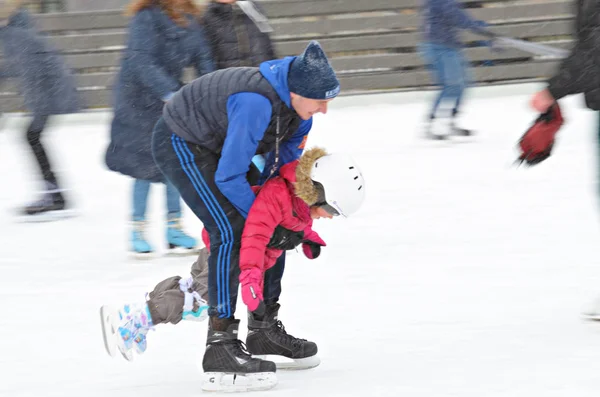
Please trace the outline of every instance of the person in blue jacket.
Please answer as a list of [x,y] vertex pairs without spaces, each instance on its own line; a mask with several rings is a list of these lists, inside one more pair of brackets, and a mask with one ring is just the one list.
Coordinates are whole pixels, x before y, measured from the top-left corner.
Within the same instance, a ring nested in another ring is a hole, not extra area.
[[153,127],[160,117],[165,102],[183,86],[182,80],[185,67],[194,66],[198,77],[215,70],[210,49],[198,20],[200,11],[191,0],[136,0],[129,5],[128,14],[133,16],[130,22],[127,45],[121,60],[121,67],[114,90],[114,116],[111,126],[111,140],[106,152],[105,160],[108,168],[134,178],[132,197],[132,212],[131,251],[138,256],[145,256],[152,253],[154,249],[146,239],[144,233],[146,225],[146,207],[151,183],[166,183],[167,224],[166,237],[169,248],[191,254],[197,243],[196,239],[184,233],[180,225],[181,211],[180,196],[175,187],[166,180],[154,162],[151,151],[151,138]]
[[26,221],[40,221],[55,220],[74,215],[65,197],[64,190],[53,168],[51,159],[42,141],[43,132],[54,115],[76,113],[81,110],[81,99],[77,92],[75,79],[61,55],[39,31],[36,27],[33,19],[20,0],[8,0],[0,4],[0,46],[5,57],[0,66],[0,82],[6,78],[14,78],[22,95],[25,108],[30,112],[32,117],[26,131],[26,139],[35,159],[44,183],[43,194],[40,198],[21,209],[22,219]]
[[[488,25],[485,21],[475,20],[465,11],[457,0],[425,0],[423,7],[424,15],[424,24],[423,41],[420,45],[420,51],[432,72],[434,82],[442,88],[435,100],[427,119],[425,131],[427,138],[442,139],[452,134],[463,135],[471,135],[471,131],[457,127],[455,121],[460,109],[461,100],[468,83],[468,77],[467,72],[468,64],[462,52],[462,45],[458,38],[459,30],[468,29],[487,37],[493,37],[493,34],[485,29]],[[450,109],[439,109],[443,102],[450,103]]]
[[[262,182],[276,174],[281,166],[300,157],[313,121],[312,115],[327,112],[329,103],[341,92],[339,82],[319,42],[311,41],[301,55],[263,62],[259,67],[237,67],[219,70],[199,78],[184,87],[165,105],[162,118],[155,125],[152,147],[155,160],[162,172],[178,189],[184,200],[205,226],[210,238],[208,302],[210,318],[206,350],[203,361],[205,376],[204,386],[208,390],[228,388],[219,382],[226,373],[249,378],[247,389],[252,390],[273,386],[275,363],[254,358],[250,354],[272,354],[268,352],[246,351],[237,336],[239,321],[235,316],[239,279],[239,251],[244,223],[255,197],[247,177],[253,166],[252,160],[255,155],[264,155],[265,165]],[[283,346],[302,342],[285,332],[278,322],[271,327],[261,330],[253,329],[249,332],[264,332]],[[275,305],[280,279],[266,277],[264,288],[265,305]]]

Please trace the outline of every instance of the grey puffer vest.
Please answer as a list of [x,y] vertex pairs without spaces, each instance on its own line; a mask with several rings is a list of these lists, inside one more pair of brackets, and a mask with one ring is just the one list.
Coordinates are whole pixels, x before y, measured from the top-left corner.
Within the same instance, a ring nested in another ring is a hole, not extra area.
[[257,93],[265,97],[272,103],[272,116],[264,135],[257,148],[256,154],[266,154],[276,149],[276,144],[288,140],[299,127],[301,120],[297,113],[282,101],[272,86],[255,67],[240,67],[220,70],[203,76],[185,86],[164,106],[163,117],[166,123],[173,133],[187,141],[201,146],[215,153],[220,154],[227,134],[228,126],[227,103],[230,96],[242,92],[250,92]]

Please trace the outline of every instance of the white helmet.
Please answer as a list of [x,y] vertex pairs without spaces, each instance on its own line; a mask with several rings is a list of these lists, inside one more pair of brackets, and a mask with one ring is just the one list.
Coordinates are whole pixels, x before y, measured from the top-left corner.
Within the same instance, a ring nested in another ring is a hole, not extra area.
[[346,217],[356,212],[362,204],[365,198],[365,184],[363,176],[355,162],[349,155],[341,153],[335,153],[326,155],[317,159],[313,165],[311,172],[311,179],[322,185],[324,196],[319,198],[323,200],[340,214]]

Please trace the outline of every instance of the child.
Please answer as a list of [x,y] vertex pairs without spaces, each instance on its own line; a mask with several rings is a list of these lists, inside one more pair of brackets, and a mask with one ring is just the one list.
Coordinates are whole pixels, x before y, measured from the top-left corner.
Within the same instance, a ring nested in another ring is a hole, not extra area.
[[[237,364],[240,373],[244,373],[244,368],[253,365],[257,360],[250,355],[276,355],[291,358],[295,362],[278,367],[293,369],[314,367],[319,364],[316,344],[289,336],[277,319],[279,304],[263,300],[263,284],[265,271],[272,266],[283,251],[302,245],[303,252],[310,259],[316,259],[325,243],[312,228],[312,219],[331,218],[339,215],[348,216],[356,212],[364,201],[365,191],[364,180],[355,162],[348,156],[341,154],[327,154],[323,149],[315,148],[305,152],[300,159],[282,166],[279,175],[271,178],[261,187],[254,187],[257,197],[248,215],[244,229],[240,254],[240,281],[243,301],[249,308],[249,332],[247,340],[247,363]],[[208,251],[205,247],[192,268],[192,277],[185,281],[177,276],[158,284],[144,305],[126,305],[117,310],[111,310],[103,305],[101,313],[106,346],[109,354],[114,355],[118,349],[127,359],[131,359],[133,349],[142,354],[146,348],[146,333],[153,325],[170,322],[175,324],[183,319],[202,320],[206,318],[207,306],[206,299],[208,269],[207,265]],[[274,364],[264,372],[270,373],[256,389],[250,381],[248,390],[273,387],[276,383]],[[226,332],[209,333],[209,338],[218,337],[228,341],[228,335],[236,335],[240,320],[235,320]],[[211,377],[221,379],[223,373],[205,373],[206,380]],[[206,390],[222,390],[219,385],[206,383]],[[236,336],[231,338],[231,349],[238,348]],[[204,241],[208,243],[207,234],[203,233]]]

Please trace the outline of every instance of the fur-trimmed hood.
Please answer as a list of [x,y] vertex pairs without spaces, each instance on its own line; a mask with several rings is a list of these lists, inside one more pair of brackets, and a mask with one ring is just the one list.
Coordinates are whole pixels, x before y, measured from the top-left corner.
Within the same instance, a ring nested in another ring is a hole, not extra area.
[[289,181],[293,184],[296,196],[303,200],[307,205],[311,206],[319,200],[319,192],[311,178],[311,173],[314,163],[320,158],[328,154],[323,148],[316,147],[305,151],[298,161],[283,166],[280,173],[281,176]]

